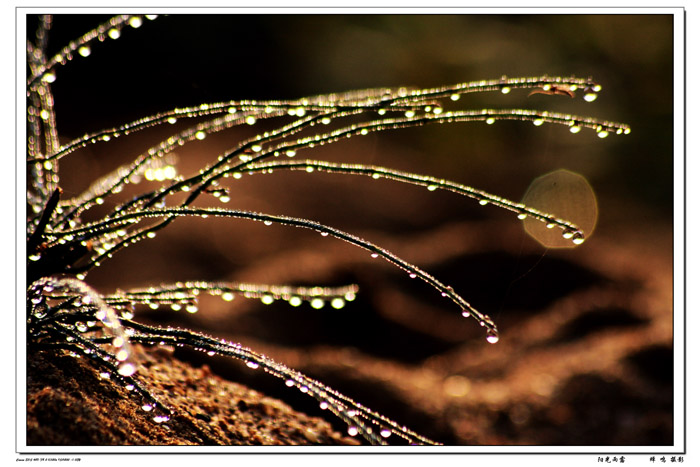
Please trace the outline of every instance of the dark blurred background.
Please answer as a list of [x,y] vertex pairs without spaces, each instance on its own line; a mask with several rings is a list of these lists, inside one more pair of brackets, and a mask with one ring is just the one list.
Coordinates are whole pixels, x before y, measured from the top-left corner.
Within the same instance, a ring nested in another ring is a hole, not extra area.
[[[431,290],[414,284],[401,273],[335,241],[283,227],[263,227],[244,221],[184,221],[159,234],[157,241],[134,247],[89,275],[89,281],[105,290],[189,279],[338,284],[358,282],[362,297],[338,315],[304,308],[305,314],[279,306],[264,307],[237,301],[232,312],[217,304],[184,321],[187,325],[245,340],[392,416],[421,432],[453,444],[669,444],[672,440],[672,377],[663,371],[672,363],[672,292],[671,287],[673,200],[673,17],[669,15],[368,15],[299,15],[168,15],[122,31],[121,39],[96,44],[88,58],[78,57],[58,70],[54,89],[59,135],[66,140],[172,108],[233,99],[285,99],[364,88],[390,86],[430,87],[482,79],[539,75],[592,77],[604,87],[595,102],[516,91],[462,96],[457,108],[536,108],[629,123],[632,134],[599,139],[591,130],[572,135],[566,127],[510,122],[441,125],[376,134],[300,153],[299,157],[346,162],[356,161],[447,178],[518,201],[534,178],[561,167],[584,175],[597,193],[600,216],[595,235],[580,248],[562,252],[543,249],[524,234],[513,215],[454,196],[391,183],[323,174],[260,174],[235,183],[229,207],[310,218],[341,228],[380,244],[429,270],[495,319],[503,332],[502,343],[489,347],[472,321],[452,319],[460,313]],[[93,178],[128,161],[167,136],[167,128],[146,131],[80,152],[61,163],[64,190],[78,194]],[[255,126],[207,138],[178,152],[184,172],[192,172],[259,128]],[[49,39],[53,51],[110,17],[94,15],[57,14]],[[546,362],[551,391],[507,390],[527,354]],[[596,367],[584,362],[581,346],[617,356]],[[324,353],[349,352],[364,365],[321,363]],[[383,364],[401,367],[383,382],[367,368]],[[145,315],[155,322],[177,322],[183,318],[166,312]],[[570,373],[555,371],[566,352],[571,352]],[[629,333],[612,353],[607,343]],[[492,382],[508,394],[499,398],[489,389]],[[424,383],[410,383],[409,375],[425,374]],[[645,417],[644,406],[657,410],[652,421]],[[28,18],[28,34],[35,30],[35,18]],[[603,407],[599,412],[582,410],[591,404]],[[644,376],[644,365],[659,369]],[[646,390],[630,395],[641,383]]]

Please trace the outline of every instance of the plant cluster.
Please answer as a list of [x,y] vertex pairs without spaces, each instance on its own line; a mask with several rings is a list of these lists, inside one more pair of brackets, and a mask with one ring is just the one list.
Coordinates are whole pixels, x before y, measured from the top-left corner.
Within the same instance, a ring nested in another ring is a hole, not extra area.
[[[98,42],[118,38],[126,27],[136,28],[155,17],[122,15],[115,17],[67,45],[55,56],[45,55],[52,17],[43,15],[35,37],[27,42],[28,77],[27,82],[27,344],[33,349],[63,351],[91,361],[107,377],[131,391],[156,423],[166,423],[177,408],[164,406],[134,376],[140,369],[134,345],[179,345],[238,359],[250,368],[264,371],[317,400],[320,405],[347,424],[349,435],[360,436],[372,444],[385,444],[398,439],[410,444],[431,444],[435,442],[341,394],[328,386],[245,346],[185,329],[140,324],[136,317],[138,306],[198,312],[198,295],[209,294],[230,302],[235,296],[258,299],[267,304],[281,299],[296,307],[307,301],[313,308],[341,308],[356,297],[359,287],[307,287],[224,282],[186,281],[102,294],[89,285],[89,273],[129,246],[154,239],[159,231],[183,217],[240,219],[307,229],[342,240],[392,264],[427,284],[456,305],[456,311],[484,328],[488,343],[497,343],[499,336],[496,324],[447,284],[388,250],[358,236],[309,219],[282,216],[224,207],[231,202],[227,186],[243,177],[283,171],[322,172],[361,176],[416,185],[431,191],[445,190],[513,212],[518,219],[536,219],[577,245],[583,242],[586,234],[572,222],[528,206],[450,180],[377,166],[305,159],[317,147],[368,134],[438,123],[451,124],[506,120],[567,126],[572,133],[590,129],[602,138],[631,131],[627,125],[561,113],[523,109],[459,109],[456,102],[472,93],[527,91],[574,98],[580,92],[586,101],[593,102],[602,86],[588,78],[542,76],[474,81],[428,89],[378,88],[290,100],[208,102],[195,107],[177,108],[83,136],[61,145],[50,85],[60,76],[60,68],[73,60],[88,57]],[[93,182],[83,193],[66,198],[62,192],[59,166],[62,160],[81,148],[100,145],[154,126],[165,126],[189,119],[195,123],[154,145],[127,164]],[[194,173],[181,173],[173,151],[184,145],[237,126],[254,127],[268,121],[273,127],[235,144],[214,161]],[[158,186],[123,201],[118,193],[147,179]],[[90,219],[89,215],[96,206],[109,207],[107,214]]]

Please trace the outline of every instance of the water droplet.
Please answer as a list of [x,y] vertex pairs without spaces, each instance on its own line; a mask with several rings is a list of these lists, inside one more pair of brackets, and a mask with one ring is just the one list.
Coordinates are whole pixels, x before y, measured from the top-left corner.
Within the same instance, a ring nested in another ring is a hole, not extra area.
[[414,279],[418,276],[414,273],[410,273],[409,276],[410,278]]
[[271,295],[266,294],[261,297],[261,302],[266,305],[269,305],[273,303],[274,301],[274,297]]
[[[118,371],[120,375],[125,376],[131,376],[136,370],[133,364],[127,363],[123,364],[125,365],[120,366]],[[129,358],[129,352],[125,349],[121,349],[116,355],[118,361],[122,362]]]
[[322,410],[326,410],[329,406],[328,402],[324,401],[321,401],[319,404],[320,409]]
[[207,354],[208,356],[212,356],[216,355],[216,352],[212,350],[208,351]]
[[225,301],[232,301],[234,298],[235,297],[233,293],[229,292],[224,292],[221,297]]
[[600,138],[605,138],[608,136],[609,132],[606,130],[602,130],[597,132],[597,136]]
[[294,157],[296,155],[296,151],[291,149],[290,149],[285,152],[285,153],[287,157]]
[[520,220],[523,220],[527,218],[528,217],[527,214],[521,213],[516,217]]
[[159,415],[161,416],[155,416],[153,417],[153,421],[156,423],[161,423],[165,422],[169,420],[169,417],[164,415]]
[[195,313],[198,311],[198,307],[197,306],[193,304],[190,304],[186,306],[186,311],[190,313]]
[[437,186],[435,185],[428,185],[427,187],[428,191],[435,191],[437,188]]
[[289,379],[285,381],[285,385],[288,387],[293,387],[295,385],[295,381],[290,379]]
[[499,336],[498,332],[494,330],[489,330],[491,331],[488,331],[486,339],[488,343],[494,344],[498,342],[499,340]]
[[572,237],[572,242],[577,245],[578,245],[582,244],[585,240],[583,233],[582,233],[578,231],[574,233]]
[[246,366],[252,369],[256,369],[259,368],[259,364],[255,362],[250,361],[246,363]]
[[101,372],[100,375],[101,378],[106,379],[110,379],[110,373],[108,372]]
[[149,238],[151,238],[151,239],[156,237],[156,233],[154,232],[149,232],[145,235]]
[[504,86],[501,90],[501,91],[503,94],[507,94],[510,93],[511,89],[510,87]]
[[470,317],[471,315],[471,314],[469,310],[463,310],[462,312],[462,316],[466,318]]
[[38,261],[41,257],[41,255],[39,254],[34,254],[32,255],[31,255],[27,258],[31,261]]
[[116,336],[112,341],[112,345],[117,348],[118,348],[122,347],[125,343],[125,342],[124,338],[120,336]]
[[153,406],[149,404],[145,404],[141,407],[142,409],[143,410],[147,412],[150,412],[153,408]]
[[581,126],[577,125],[572,125],[569,130],[570,132],[575,134],[581,131]]
[[544,120],[542,119],[535,119],[533,122],[534,125],[536,126],[540,126],[544,124]]
[[461,97],[460,94],[452,94],[450,97],[451,100],[454,101],[458,101],[460,98]]
[[589,91],[584,94],[584,100],[588,102],[592,102],[596,100],[597,99],[597,95],[595,92]]
[[252,116],[250,116],[246,117],[246,120],[245,120],[248,125],[254,125],[256,122],[256,118]]
[[495,119],[492,117],[488,117],[490,118],[487,118],[485,122],[490,125],[494,123],[495,123]]
[[348,435],[353,437],[357,435],[359,431],[357,427],[353,426],[349,426],[347,431]]
[[129,25],[134,28],[139,28],[142,24],[143,23],[142,18],[138,16],[135,16],[129,19]]
[[392,432],[388,429],[384,428],[380,430],[380,436],[384,437],[382,438],[387,438],[391,436]]
[[88,330],[88,326],[83,322],[80,321],[75,323],[75,326],[78,331],[82,333],[82,332],[86,332]]
[[119,30],[113,28],[108,31],[108,35],[110,38],[115,40],[119,38],[121,34]]
[[327,125],[331,123],[331,118],[327,117],[323,117],[321,121],[322,124]]
[[116,354],[116,359],[123,362],[129,358],[129,352],[125,349],[120,349]]
[[371,256],[373,258],[377,258],[379,256],[378,253],[371,253],[370,257]]
[[292,306],[296,307],[301,305],[302,304],[302,300],[301,298],[297,296],[294,296],[289,299],[289,304]]
[[410,118],[414,117],[415,115],[415,111],[411,110],[409,110],[405,112],[405,117]]
[[42,80],[43,81],[47,83],[52,83],[56,81],[56,75],[52,72],[48,72],[43,75]]
[[324,307],[325,305],[325,303],[323,299],[319,298],[315,298],[311,300],[310,304],[312,308],[316,309],[320,309]]
[[484,206],[488,204],[488,200],[483,199],[479,201],[479,204],[482,206]]
[[341,298],[337,297],[337,298],[332,299],[331,304],[332,307],[336,309],[342,309],[345,305],[345,301]]

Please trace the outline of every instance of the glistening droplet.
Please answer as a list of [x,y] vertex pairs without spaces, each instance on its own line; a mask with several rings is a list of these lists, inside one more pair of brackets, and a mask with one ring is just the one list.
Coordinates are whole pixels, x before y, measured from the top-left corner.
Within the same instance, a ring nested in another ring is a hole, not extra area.
[[497,331],[491,330],[492,331],[488,331],[486,339],[488,343],[494,344],[498,342],[499,340],[499,335]]
[[224,292],[221,297],[224,301],[232,301],[234,298],[234,294],[230,292]]
[[[125,362],[120,365],[118,369],[118,373],[123,376],[129,376],[133,375],[136,371],[136,366],[131,363]],[[144,410],[146,410],[145,407]]]

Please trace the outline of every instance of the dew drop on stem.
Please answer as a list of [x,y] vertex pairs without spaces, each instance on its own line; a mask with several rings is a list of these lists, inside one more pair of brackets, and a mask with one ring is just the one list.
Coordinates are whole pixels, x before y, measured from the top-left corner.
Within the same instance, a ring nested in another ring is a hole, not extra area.
[[498,342],[500,338],[498,332],[494,330],[488,330],[486,339],[488,343],[494,344]]
[[[123,376],[129,376],[133,375],[136,371],[136,369],[135,365],[131,363],[125,362],[120,365],[118,369],[118,373]],[[146,410],[145,407],[144,405],[144,410]]]

